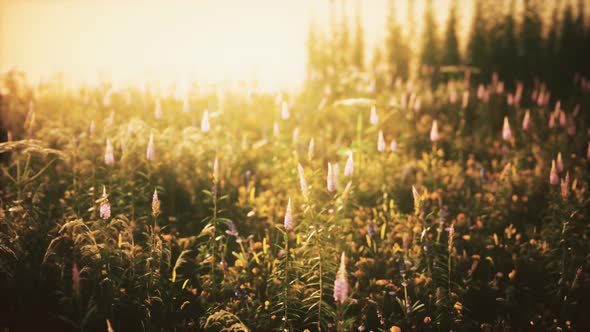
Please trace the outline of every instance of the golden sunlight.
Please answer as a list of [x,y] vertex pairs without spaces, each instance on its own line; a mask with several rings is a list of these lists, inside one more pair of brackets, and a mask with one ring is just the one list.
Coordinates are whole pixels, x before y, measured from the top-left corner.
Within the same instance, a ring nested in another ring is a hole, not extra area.
[[[298,86],[304,78],[305,59],[305,40],[309,21],[313,18],[326,30],[329,24],[330,1],[301,0],[297,1],[252,0],[246,1],[225,0],[119,1],[86,0],[82,1],[60,0],[0,0],[0,69],[7,70],[13,68],[24,70],[33,79],[47,78],[58,71],[76,83],[91,83],[104,79],[125,84],[139,80],[154,79],[163,84],[179,80],[214,82],[222,80],[244,80],[250,83],[257,82],[260,87],[278,87],[285,88]],[[383,38],[387,0],[373,0],[369,2],[335,1],[349,17],[361,10],[368,45],[372,45]],[[404,23],[407,11],[405,2],[400,2],[398,17]],[[443,23],[447,10],[437,10],[439,22]],[[416,13],[422,13],[423,1],[415,3]],[[448,7],[449,0],[435,2],[437,6]],[[471,8],[461,7],[468,12]]]

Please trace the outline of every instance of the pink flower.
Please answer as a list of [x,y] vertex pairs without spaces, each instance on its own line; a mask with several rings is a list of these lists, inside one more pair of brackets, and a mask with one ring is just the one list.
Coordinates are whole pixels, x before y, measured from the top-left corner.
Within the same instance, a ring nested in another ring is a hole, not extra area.
[[462,108],[467,108],[469,103],[469,94],[470,96],[469,90],[465,90],[463,93],[462,100]]
[[430,139],[432,142],[436,142],[439,138],[439,134],[438,129],[437,120],[433,120],[433,121],[430,133]]
[[208,110],[205,110],[203,114],[203,115],[201,123],[201,131],[204,132],[209,132],[210,130],[210,126]]
[[561,196],[566,199],[569,193],[569,187],[570,177],[569,172],[567,172],[565,177],[562,181],[561,179]]
[[219,169],[219,165],[218,158],[216,157],[213,164],[213,180],[214,184],[217,184],[219,181],[220,176]]
[[370,124],[373,125],[377,125],[379,120],[379,118],[377,114],[376,108],[374,105],[371,107],[370,114]]
[[276,138],[277,137],[280,135],[280,131],[279,126],[277,122],[274,122],[273,127],[273,134]]
[[155,218],[156,217],[161,213],[160,208],[160,202],[157,191],[155,188],[152,199],[152,214]]
[[149,161],[154,161],[155,159],[154,137],[153,132],[152,131],[152,133],[150,133],[150,135],[146,152],[146,159]]
[[352,151],[349,151],[349,153],[346,165],[345,166],[344,174],[346,177],[350,177],[353,175],[354,171],[354,162],[353,155]]
[[299,129],[300,128],[296,127],[293,129],[292,138],[292,144],[296,146],[298,144],[299,134]]
[[385,150],[385,141],[384,136],[382,130],[380,130],[378,134],[377,150],[380,152],[386,151]]
[[291,203],[291,199],[289,197],[288,204],[286,210],[286,212],[284,218],[284,229],[288,231],[293,229],[293,220]]
[[154,115],[156,119],[161,119],[162,117],[162,112],[161,103],[159,98],[157,98],[155,102],[155,108]]
[[523,120],[522,127],[524,131],[528,131],[530,128],[530,112],[531,111],[527,110],[524,116]]
[[336,189],[336,182],[335,173],[333,167],[331,163],[328,163],[328,167],[327,184],[327,190],[330,192],[334,192]]
[[345,254],[343,251],[341,258],[340,266],[336,275],[334,286],[334,300],[342,304],[347,300],[348,296],[349,288],[346,269]]
[[94,135],[95,131],[95,124],[94,120],[92,120],[89,127],[89,135],[92,137]]
[[560,124],[562,127],[566,127],[567,123],[567,121],[566,117],[565,112],[561,111],[559,113],[559,120]]
[[394,139],[393,139],[390,144],[390,148],[391,152],[395,152],[397,149],[397,141]]
[[115,161],[114,158],[114,151],[112,143],[110,139],[107,139],[107,143],[105,152],[104,159],[106,165],[109,166],[113,165]]
[[548,124],[549,129],[550,128],[554,128],[555,124],[555,117],[553,113],[551,113],[550,116]]
[[505,141],[509,141],[512,137],[512,133],[510,127],[510,126],[507,115],[506,117],[505,115],[504,120],[503,129],[502,133],[502,137]]
[[477,93],[477,97],[480,101],[481,100],[484,98],[485,92],[485,88],[483,84],[479,84],[478,87]]
[[299,163],[297,167],[299,176],[300,186],[302,193],[305,196],[307,196],[307,190],[308,190],[306,182],[305,177],[303,166]]
[[312,161],[314,154],[314,147],[315,145],[314,138],[311,138],[308,147],[308,160]]
[[559,179],[558,172],[557,172],[555,160],[552,160],[552,164],[550,172],[550,184],[553,185],[558,185],[559,183]]
[[103,186],[103,193],[100,201],[99,212],[99,217],[102,219],[106,220],[110,218],[111,216],[111,208],[106,191],[106,187]]
[[418,98],[417,98],[414,103],[414,111],[417,112],[420,110],[421,106],[421,100]]
[[560,173],[564,170],[564,166],[562,158],[562,155],[560,151],[557,156],[557,160],[556,164],[558,173]]
[[283,120],[285,120],[289,119],[290,115],[290,112],[289,107],[286,101],[283,101],[282,103],[281,112],[281,116]]

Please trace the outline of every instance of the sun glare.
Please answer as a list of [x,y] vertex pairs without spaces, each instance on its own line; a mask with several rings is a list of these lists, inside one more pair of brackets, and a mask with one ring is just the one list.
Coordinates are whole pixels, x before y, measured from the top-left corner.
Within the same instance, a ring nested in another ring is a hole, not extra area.
[[[312,17],[326,29],[329,24],[330,1],[316,1],[310,0],[288,1],[259,0],[239,1],[232,0],[112,1],[87,0],[81,1],[58,0],[0,0],[0,68],[6,70],[13,68],[24,70],[33,79],[46,78],[59,71],[75,83],[93,83],[105,79],[117,83],[127,83],[139,80],[153,79],[164,85],[179,80],[214,82],[225,80],[255,82],[262,88],[286,88],[299,86],[305,75],[305,40],[309,21]],[[359,9],[363,18],[367,43],[371,45],[381,40],[385,25],[387,0],[376,0],[371,2],[337,1],[351,17]],[[404,2],[400,2],[398,19],[403,22],[407,12]],[[435,2],[437,6],[448,6],[449,0]],[[420,13],[423,4],[416,1],[416,13]],[[439,16],[441,22],[446,18]]]

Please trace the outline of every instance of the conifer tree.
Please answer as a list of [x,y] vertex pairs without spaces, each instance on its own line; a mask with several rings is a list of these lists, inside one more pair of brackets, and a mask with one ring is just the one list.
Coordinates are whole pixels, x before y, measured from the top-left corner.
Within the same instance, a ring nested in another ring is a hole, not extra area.
[[461,62],[460,57],[457,34],[456,30],[457,28],[457,0],[453,0],[451,6],[449,10],[449,17],[447,21],[445,36],[445,52],[442,64],[447,65],[457,65]]
[[486,18],[484,14],[484,5],[483,0],[476,0],[472,20],[471,30],[467,52],[467,63],[480,69],[485,76],[487,70],[488,60],[488,46],[487,33]]
[[387,27],[386,54],[387,62],[392,72],[392,76],[398,76],[404,79],[407,79],[409,75],[409,66],[410,50],[403,36],[401,27],[397,21],[395,16],[396,14],[396,9],[394,0],[389,0],[389,4],[387,22]]
[[433,5],[432,0],[427,0],[425,7],[424,20],[423,41],[421,57],[421,64],[425,64],[434,66],[438,64],[439,60],[438,54],[439,54],[438,50],[437,29],[433,11]]
[[542,54],[542,21],[539,12],[538,0],[524,0],[524,8],[525,16],[523,22],[521,35],[522,37],[522,55],[520,68],[523,70],[522,75],[523,78],[529,80],[535,77],[541,69],[541,60],[539,55]]
[[352,60],[354,66],[360,71],[362,71],[364,67],[364,53],[365,49],[364,34],[362,23],[360,7],[358,0],[357,2],[357,6],[355,24],[355,33],[353,49]]

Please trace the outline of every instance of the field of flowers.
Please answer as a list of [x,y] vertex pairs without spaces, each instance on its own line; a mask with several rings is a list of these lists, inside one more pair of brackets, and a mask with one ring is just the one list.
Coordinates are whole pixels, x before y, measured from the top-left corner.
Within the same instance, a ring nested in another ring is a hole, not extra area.
[[1,115],[5,142],[0,144],[0,327],[13,331],[452,331],[582,331],[590,329],[590,259],[588,185],[590,156],[589,129],[590,82],[578,74],[571,84],[571,97],[558,101],[542,83],[507,85],[498,77],[465,76],[460,72],[433,81],[429,75],[409,80],[376,80],[361,75],[309,83],[300,93],[270,92],[239,86],[191,86],[186,97],[147,86],[126,88],[109,86],[66,88],[57,80],[31,86],[22,75],[7,74],[2,77]]

